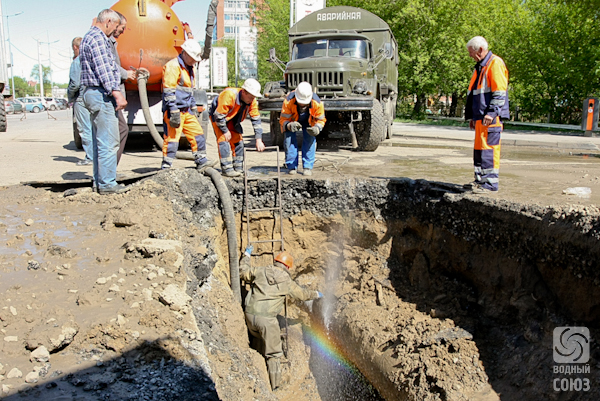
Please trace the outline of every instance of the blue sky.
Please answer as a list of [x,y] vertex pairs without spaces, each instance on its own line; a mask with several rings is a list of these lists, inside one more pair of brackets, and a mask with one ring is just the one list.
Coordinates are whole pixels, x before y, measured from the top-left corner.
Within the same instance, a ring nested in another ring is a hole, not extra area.
[[[2,9],[5,37],[8,41],[7,27],[9,29],[14,63],[14,75],[30,79],[31,70],[38,62],[38,49],[36,39],[42,42],[57,42],[49,45],[45,43],[40,46],[40,57],[42,65],[49,66],[49,59],[52,65],[53,81],[57,83],[67,83],[70,64],[72,59],[71,40],[77,36],[83,36],[89,28],[92,20],[103,8],[110,8],[117,0],[2,0]],[[206,25],[206,16],[210,0],[185,0],[174,4],[172,8],[181,21],[189,23],[196,38],[203,39]],[[20,12],[24,13],[16,16],[9,16]],[[8,43],[5,47],[8,54]],[[7,62],[11,61],[7,54]],[[159,0],[146,0],[150,2]],[[10,77],[10,69],[7,71]]]

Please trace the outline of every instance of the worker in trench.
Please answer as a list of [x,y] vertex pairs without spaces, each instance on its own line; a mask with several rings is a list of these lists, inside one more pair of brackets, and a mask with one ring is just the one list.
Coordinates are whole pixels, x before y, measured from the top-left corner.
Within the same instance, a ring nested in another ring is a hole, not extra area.
[[274,265],[257,267],[250,264],[250,259],[254,246],[248,246],[240,262],[240,278],[252,286],[245,300],[245,317],[250,334],[258,340],[260,344],[258,351],[265,357],[270,381],[273,391],[281,385],[281,358],[283,354],[280,326],[276,315],[281,313],[287,295],[302,301],[306,301],[320,298],[324,296],[318,291],[307,289],[299,285],[292,279],[288,270],[293,267],[293,257],[287,252],[282,252],[276,255]]
[[191,147],[197,170],[203,172],[209,167],[213,167],[218,161],[208,159],[206,151],[206,140],[201,126],[198,120],[199,112],[193,95],[194,65],[201,60],[202,49],[199,43],[191,39],[187,39],[181,46],[182,51],[178,57],[167,62],[163,68],[162,90],[164,121],[164,134],[162,169],[170,169],[175,158],[181,134],[185,135]]
[[251,120],[254,131],[257,151],[262,152],[265,148],[262,138],[263,133],[260,114],[258,108],[258,103],[256,99],[261,97],[261,87],[259,82],[249,77],[240,88],[226,88],[219,96],[214,98],[210,108],[209,113],[217,140],[222,172],[225,177],[237,177],[243,175],[244,148],[242,123],[248,114]]

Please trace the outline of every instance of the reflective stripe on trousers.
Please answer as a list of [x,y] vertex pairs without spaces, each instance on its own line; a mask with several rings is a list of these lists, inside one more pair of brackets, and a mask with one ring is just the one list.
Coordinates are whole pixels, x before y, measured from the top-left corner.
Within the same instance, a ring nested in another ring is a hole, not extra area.
[[475,181],[482,185],[484,188],[497,191],[499,186],[499,175],[500,159],[502,123],[496,118],[491,126],[484,126],[481,120],[476,121],[475,131],[474,154],[473,152]]
[[179,142],[182,132],[188,140],[197,165],[204,162],[206,158],[206,144],[205,137],[200,124],[197,118],[194,114],[187,112],[180,112],[181,120],[181,125],[177,128],[171,127],[169,123],[168,111],[164,111],[164,119],[163,128],[167,135],[163,134],[164,143],[163,144],[163,162],[165,161],[170,165],[174,159],[178,150]]

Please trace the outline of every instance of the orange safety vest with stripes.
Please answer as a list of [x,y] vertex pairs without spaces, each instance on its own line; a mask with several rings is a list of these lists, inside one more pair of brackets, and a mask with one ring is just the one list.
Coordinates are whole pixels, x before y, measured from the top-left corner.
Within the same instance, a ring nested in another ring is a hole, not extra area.
[[211,119],[223,133],[228,132],[227,124],[231,121],[234,125],[236,132],[243,133],[241,125],[242,121],[249,115],[254,131],[256,139],[262,138],[262,129],[260,113],[258,107],[258,103],[255,98],[250,105],[243,103],[240,98],[240,88],[236,88],[228,87],[219,96],[214,98],[210,107],[209,114]]
[[[298,108],[295,95],[295,91],[293,91],[285,98],[282,108],[280,119],[281,132],[286,132],[286,126],[289,122],[298,121],[299,117]],[[324,107],[318,95],[313,93],[313,97],[309,105],[309,112],[310,116],[308,121],[310,126],[317,126],[320,132],[322,131],[326,122]]]
[[467,102],[465,112],[465,120],[483,120],[484,116],[488,115],[493,118],[498,116],[502,119],[510,119],[509,104],[507,89],[508,89],[508,71],[504,62],[500,57],[488,52],[485,58],[476,64],[475,69],[470,82],[467,95]]
[[193,90],[192,86],[193,78],[193,67],[188,67],[184,62],[180,54],[178,57],[171,60],[163,66],[162,95],[163,101],[162,110],[163,112],[167,110],[171,111],[180,110],[185,111],[197,105],[193,95]]

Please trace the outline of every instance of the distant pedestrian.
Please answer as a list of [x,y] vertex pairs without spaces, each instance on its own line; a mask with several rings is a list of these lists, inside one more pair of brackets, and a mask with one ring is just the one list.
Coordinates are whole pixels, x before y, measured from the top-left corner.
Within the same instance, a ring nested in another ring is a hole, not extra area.
[[244,82],[242,88],[227,88],[213,99],[209,113],[217,141],[223,175],[227,177],[237,177],[243,175],[244,148],[242,123],[248,114],[253,126],[256,144],[256,148],[260,153],[266,149],[261,137],[263,133],[257,99],[261,96],[261,86],[257,80],[250,78]]
[[201,60],[202,49],[199,43],[191,39],[187,39],[181,46],[182,50],[179,56],[167,62],[163,68],[162,93],[162,103],[164,135],[162,169],[171,168],[177,152],[182,132],[190,144],[197,170],[203,172],[209,167],[215,166],[216,161],[207,159],[206,144],[206,138],[198,119],[199,114],[193,93],[194,73],[194,65]]
[[68,102],[72,103],[74,116],[78,133],[81,139],[81,143],[85,153],[85,158],[75,163],[79,166],[91,165],[93,161],[92,128],[91,125],[90,114],[83,102],[83,93],[85,88],[81,86],[81,64],[79,56],[80,52],[81,37],[75,37],[72,42],[72,47],[74,54],[74,59],[70,68],[68,89],[67,87]]
[[284,145],[286,166],[289,174],[296,174],[299,162],[297,140],[297,132],[303,132],[302,157],[303,175],[308,176],[312,175],[312,170],[314,165],[317,145],[316,141],[316,137],[323,129],[326,122],[324,107],[318,95],[314,94],[311,84],[307,82],[301,82],[296,89],[289,94],[283,102],[280,120],[281,131],[285,133]]
[[509,119],[508,80],[508,71],[503,60],[489,51],[487,42],[482,36],[475,36],[466,44],[470,57],[477,62],[469,85],[465,113],[465,119],[470,121],[470,128],[475,130],[474,153],[474,165],[475,181],[464,186],[476,193],[483,193],[499,190],[499,178],[501,135],[503,128],[502,119]]
[[[126,29],[127,19],[123,14],[117,12],[120,18],[120,24],[109,38],[112,52],[119,70],[120,80],[120,90],[124,97],[126,97],[126,93],[124,83],[127,79],[132,81],[136,79],[136,74],[134,70],[127,70],[122,67],[117,49],[117,40]],[[119,126],[120,144],[117,156],[117,164],[119,163],[125,147],[128,136],[129,130],[128,124],[124,117],[122,110],[118,110],[117,114]]]
[[116,182],[117,156],[119,145],[119,132],[117,111],[125,108],[127,102],[120,90],[120,77],[118,68],[111,50],[109,38],[120,24],[120,17],[115,11],[108,9],[101,11],[91,27],[82,40],[80,49],[81,69],[81,85],[85,86],[83,97],[85,106],[90,112],[92,127],[94,178],[94,186],[100,194],[106,194],[126,192],[129,188]]

